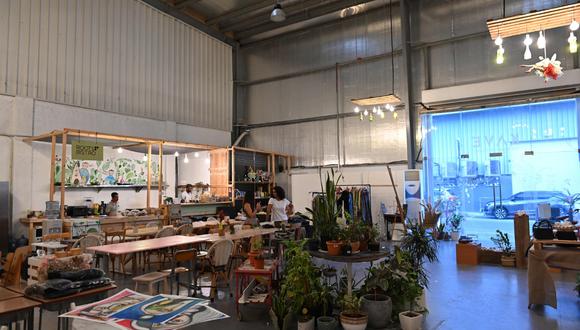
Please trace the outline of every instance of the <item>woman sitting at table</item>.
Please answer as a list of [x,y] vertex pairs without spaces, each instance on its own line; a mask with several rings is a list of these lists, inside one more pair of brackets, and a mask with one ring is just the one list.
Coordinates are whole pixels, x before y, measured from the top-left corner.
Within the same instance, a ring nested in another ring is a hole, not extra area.
[[279,186],[275,186],[272,192],[272,198],[270,198],[268,203],[267,210],[268,215],[271,215],[271,222],[288,221],[288,216],[293,214],[293,206],[291,202],[285,197],[285,193],[284,189]]
[[249,191],[244,194],[243,207],[242,212],[246,218],[246,220],[244,224],[248,224],[254,226],[258,224],[259,222],[257,218],[257,213],[262,210],[261,202],[255,203],[254,195],[254,191]]

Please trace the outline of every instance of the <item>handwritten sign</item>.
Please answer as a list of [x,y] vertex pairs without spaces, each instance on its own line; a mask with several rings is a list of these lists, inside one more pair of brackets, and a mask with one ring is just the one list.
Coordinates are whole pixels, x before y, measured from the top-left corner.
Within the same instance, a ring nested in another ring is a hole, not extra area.
[[98,143],[83,141],[72,141],[72,159],[83,160],[90,160],[103,161],[103,145]]

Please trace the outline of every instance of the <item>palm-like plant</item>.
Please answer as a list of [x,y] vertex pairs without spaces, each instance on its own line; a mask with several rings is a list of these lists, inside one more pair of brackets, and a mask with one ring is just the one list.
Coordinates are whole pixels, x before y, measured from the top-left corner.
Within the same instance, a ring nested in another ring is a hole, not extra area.
[[315,234],[319,237],[323,246],[326,241],[334,239],[338,237],[339,228],[336,220],[339,214],[339,210],[336,201],[336,187],[338,183],[342,178],[342,175],[335,176],[335,172],[331,168],[331,174],[326,173],[326,178],[323,184],[322,175],[320,175],[321,190],[322,194],[315,199],[313,205],[313,209],[307,208],[306,210],[311,214],[314,225]]
[[433,237],[433,236],[427,233],[425,225],[418,223],[411,223],[407,225],[407,234],[402,238],[401,245],[401,249],[410,256],[410,261],[416,269],[419,278],[419,282],[422,287],[428,287],[428,275],[424,267],[425,261],[432,262],[438,261],[437,250],[437,242]]
[[568,190],[566,190],[566,194],[557,197],[559,200],[568,205],[568,213],[571,214],[574,212],[575,204],[579,202],[580,202],[580,193],[577,193],[573,194]]

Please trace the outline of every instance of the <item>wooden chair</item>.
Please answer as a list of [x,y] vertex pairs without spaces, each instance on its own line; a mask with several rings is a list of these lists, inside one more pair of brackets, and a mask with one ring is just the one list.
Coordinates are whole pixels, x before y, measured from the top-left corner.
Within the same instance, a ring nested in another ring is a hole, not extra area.
[[44,235],[42,236],[42,240],[43,242],[56,241],[60,241],[66,239],[72,239],[72,232],[66,232],[64,233],[50,234]]
[[87,248],[92,247],[99,246],[103,245],[103,243],[100,236],[89,234],[79,239],[73,244],[72,248],[80,248],[82,253],[89,253],[93,254],[93,259],[95,262],[95,267],[99,268],[100,264],[100,255],[87,250]]
[[[158,258],[162,264],[165,264],[165,260],[169,258],[170,259],[171,259],[172,254],[170,249],[161,249],[163,250],[159,250],[152,252],[146,252],[145,259],[145,263],[146,264],[150,266],[151,262],[151,254],[156,253]],[[154,238],[158,238],[167,237],[175,235],[175,229],[172,227],[164,227],[157,232]],[[145,268],[145,265],[142,267]]]
[[140,285],[147,285],[149,295],[154,295],[153,285],[158,284],[158,292],[160,292],[159,286],[162,282],[164,287],[163,291],[166,292],[168,291],[168,283],[167,278],[169,277],[169,273],[153,272],[145,274],[132,278],[135,283],[135,291],[138,291]]
[[[120,230],[110,230],[104,232],[104,245],[115,244],[120,243],[124,243],[126,239],[126,229],[122,229]],[[119,258],[119,262],[122,273],[125,273],[125,264],[132,260],[133,256],[121,255]],[[110,255],[109,257],[111,261],[111,272],[114,273],[115,271],[115,265],[116,255]]]
[[[172,260],[172,268],[163,270],[161,272],[169,274],[170,283],[169,281],[170,294],[173,294],[173,282],[176,281],[176,295],[179,295],[180,287],[185,284],[188,290],[188,296],[192,296],[191,292],[192,286],[194,290],[194,297],[197,293],[195,283],[197,283],[196,263],[197,253],[195,249],[184,250],[176,251]],[[180,283],[179,278],[180,274],[187,274],[187,283]]]
[[[14,253],[9,253],[9,254],[6,260],[10,259],[10,262],[7,262],[4,269],[5,273],[3,284],[3,286],[7,286],[19,284],[21,280],[21,274],[23,262],[27,259],[29,252],[29,246],[24,246],[16,249]],[[11,258],[8,258],[11,254],[12,254]]]

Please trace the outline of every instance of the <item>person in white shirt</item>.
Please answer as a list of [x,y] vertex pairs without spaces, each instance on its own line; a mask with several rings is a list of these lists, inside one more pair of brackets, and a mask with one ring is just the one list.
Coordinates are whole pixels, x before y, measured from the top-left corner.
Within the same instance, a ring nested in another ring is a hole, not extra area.
[[187,184],[186,187],[185,191],[182,192],[181,197],[181,203],[191,203],[193,200],[193,196],[192,191],[193,187],[191,184]]
[[119,207],[118,200],[119,202],[119,197],[117,192],[113,192],[111,195],[111,201],[106,205],[105,212],[107,216],[116,216],[118,215]]
[[293,214],[293,206],[291,202],[285,198],[285,192],[282,187],[276,186],[272,192],[272,196],[269,200],[267,208],[267,214],[271,216],[270,221],[274,222],[279,221],[288,221],[288,216]]

